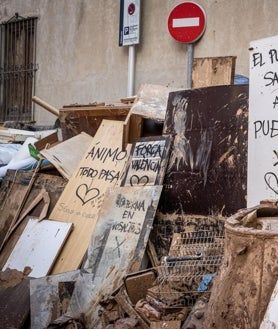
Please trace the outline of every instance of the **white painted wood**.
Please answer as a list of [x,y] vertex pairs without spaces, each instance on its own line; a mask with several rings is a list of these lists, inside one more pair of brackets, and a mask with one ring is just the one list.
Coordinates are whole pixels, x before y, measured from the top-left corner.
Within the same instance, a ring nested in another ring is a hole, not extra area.
[[277,119],[278,109],[278,36],[267,38],[250,42],[250,62],[249,117],[248,142],[248,152],[247,207],[258,205],[262,199],[276,199],[278,196],[278,165],[276,165],[278,161],[278,134],[278,121]]
[[262,322],[259,329],[269,329],[278,328],[278,311],[277,313],[278,307],[278,282],[277,282],[272,294],[266,313]]
[[4,271],[7,268],[23,271],[25,267],[30,267],[32,270],[29,276],[36,278],[44,276],[48,274],[53,264],[72,228],[72,223],[67,223],[49,220],[44,220],[40,222],[36,219],[30,219],[3,268]]

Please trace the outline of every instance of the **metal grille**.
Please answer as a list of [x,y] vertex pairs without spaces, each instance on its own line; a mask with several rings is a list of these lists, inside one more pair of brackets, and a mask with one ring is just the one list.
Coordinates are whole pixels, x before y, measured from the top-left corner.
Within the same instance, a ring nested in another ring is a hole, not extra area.
[[37,69],[36,58],[36,43],[37,17],[27,18],[23,18],[17,14],[7,22],[3,22],[0,26],[0,114],[0,121],[28,121],[33,120],[32,101],[32,95],[34,94],[35,82],[35,74]]
[[[175,310],[186,308],[190,310],[201,297],[209,299],[212,283],[214,278],[217,274],[223,258],[224,252],[224,221],[213,218],[204,218],[196,216],[196,218],[185,219],[177,233],[172,227],[171,234],[171,241],[167,256],[161,257],[161,265],[155,268],[158,274],[155,285],[148,290],[146,300],[163,314],[171,313]],[[160,225],[160,234],[165,237],[169,235],[169,221],[164,235],[163,230]]]

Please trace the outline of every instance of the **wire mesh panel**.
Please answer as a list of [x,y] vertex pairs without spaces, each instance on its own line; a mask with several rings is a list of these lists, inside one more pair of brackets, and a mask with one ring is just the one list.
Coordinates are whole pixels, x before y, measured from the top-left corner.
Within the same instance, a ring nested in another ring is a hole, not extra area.
[[7,22],[3,22],[0,26],[0,45],[1,49],[0,54],[0,119],[2,122],[7,120],[18,121],[18,120],[25,121],[32,120],[32,97],[35,84],[35,74],[37,69],[36,58],[36,32],[37,18],[23,18],[17,14]]
[[[173,232],[171,236],[171,241],[168,253],[166,256],[161,257],[161,265],[156,268],[158,275],[154,286],[148,290],[146,300],[165,314],[179,308],[192,308],[198,299],[202,296],[209,298],[211,285],[213,279],[216,275],[221,264],[224,252],[224,222],[217,219],[211,220],[205,219],[204,223],[211,223],[211,226],[200,224],[204,218],[197,218],[198,226],[195,220],[185,220],[179,229],[180,232]],[[167,230],[169,233],[169,221],[167,224]]]

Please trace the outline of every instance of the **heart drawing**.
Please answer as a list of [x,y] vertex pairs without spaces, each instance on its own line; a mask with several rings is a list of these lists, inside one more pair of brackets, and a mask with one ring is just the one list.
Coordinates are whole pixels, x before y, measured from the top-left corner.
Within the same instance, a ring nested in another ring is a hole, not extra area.
[[100,193],[100,191],[96,188],[91,188],[91,189],[86,185],[88,184],[82,184],[77,188],[76,193],[77,197],[82,201],[82,206],[84,205],[90,201],[96,198]]
[[149,181],[149,177],[145,175],[140,177],[136,175],[134,175],[130,177],[130,185],[133,186],[137,185],[141,185],[145,186]]
[[278,194],[278,179],[275,173],[271,172],[268,172],[264,175],[264,179],[268,187],[276,194]]

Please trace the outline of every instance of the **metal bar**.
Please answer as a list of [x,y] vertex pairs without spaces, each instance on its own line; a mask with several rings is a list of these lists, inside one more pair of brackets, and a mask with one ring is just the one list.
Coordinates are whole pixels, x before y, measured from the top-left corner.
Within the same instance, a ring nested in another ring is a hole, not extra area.
[[187,69],[187,88],[190,89],[191,89],[192,85],[192,71],[193,63],[194,51],[193,44],[191,43],[187,45],[187,54],[188,58]]
[[130,45],[129,47],[129,51],[128,68],[128,84],[127,93],[127,97],[133,96],[134,94],[134,88],[135,70],[135,45]]

